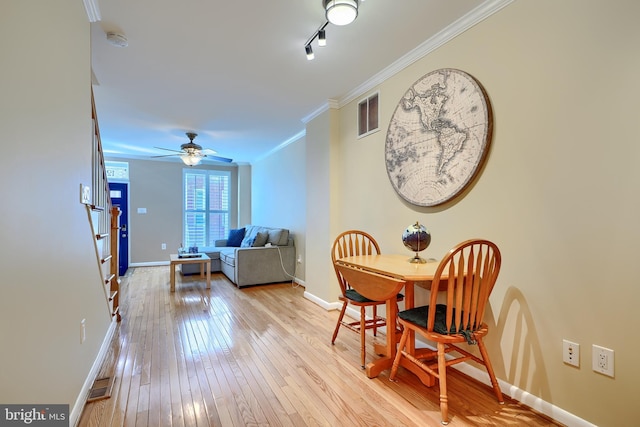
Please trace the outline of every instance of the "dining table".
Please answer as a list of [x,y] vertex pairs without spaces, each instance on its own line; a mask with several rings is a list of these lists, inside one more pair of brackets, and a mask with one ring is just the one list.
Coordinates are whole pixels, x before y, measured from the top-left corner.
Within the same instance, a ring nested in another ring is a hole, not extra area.
[[[374,254],[343,257],[336,260],[337,263],[396,278],[404,281],[404,299],[405,309],[413,308],[415,303],[415,285],[429,290],[440,261],[432,258],[428,259],[423,263],[410,262],[411,258],[402,254]],[[375,344],[375,353],[382,356],[366,365],[366,373],[369,378],[375,378],[383,371],[391,368],[397,352],[397,345],[401,334],[398,330],[397,321],[398,308],[397,299],[394,297],[385,301],[387,325],[386,332],[386,341],[384,345]],[[436,379],[403,357],[400,364],[418,376],[422,383],[428,386],[434,385]],[[415,349],[415,334],[411,332],[407,342],[406,350],[418,358],[433,354],[433,349]],[[350,284],[357,292],[366,297],[372,296],[368,291],[366,284]]]

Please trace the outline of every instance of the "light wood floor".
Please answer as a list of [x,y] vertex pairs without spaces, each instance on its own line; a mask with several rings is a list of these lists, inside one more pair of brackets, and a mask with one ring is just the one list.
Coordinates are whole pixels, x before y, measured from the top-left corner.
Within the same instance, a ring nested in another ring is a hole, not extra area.
[[[115,338],[121,350],[113,356],[114,384],[111,398],[87,404],[79,422],[79,426],[212,426],[229,427],[252,426],[439,426],[438,387],[426,388],[413,375],[401,367],[397,382],[389,382],[387,370],[374,380],[367,378],[359,363],[359,336],[349,330],[341,329],[335,347],[330,342],[338,311],[328,312],[303,297],[304,288],[287,283],[238,289],[221,274],[212,275],[211,289],[207,290],[199,277],[177,278],[175,294],[169,292],[169,266],[130,269],[122,284],[121,304],[123,317]],[[504,425],[551,426],[559,425],[508,399],[504,405],[498,404],[491,389],[452,370],[449,382],[449,410],[452,426],[479,426]],[[368,336],[368,352],[372,350],[373,336]],[[368,360],[376,357],[369,352]],[[384,340],[383,334],[374,339]]]

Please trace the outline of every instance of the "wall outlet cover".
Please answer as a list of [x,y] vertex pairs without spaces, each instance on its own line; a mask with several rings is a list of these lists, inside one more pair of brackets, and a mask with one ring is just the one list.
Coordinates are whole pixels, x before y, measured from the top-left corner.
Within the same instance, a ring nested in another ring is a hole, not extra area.
[[580,363],[580,348],[579,344],[567,340],[563,340],[563,362],[572,366],[579,367]]
[[614,377],[614,350],[599,346],[594,344],[592,347],[592,365],[593,371],[612,377]]
[[80,187],[80,202],[83,204],[91,204],[91,188],[92,187],[81,184]]

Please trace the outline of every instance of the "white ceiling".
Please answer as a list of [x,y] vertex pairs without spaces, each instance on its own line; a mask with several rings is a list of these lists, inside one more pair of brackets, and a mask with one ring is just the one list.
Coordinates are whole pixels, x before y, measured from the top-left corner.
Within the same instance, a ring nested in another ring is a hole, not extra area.
[[[188,140],[184,132],[193,131],[199,134],[195,142],[241,164],[252,163],[304,132],[304,119],[325,108],[332,99],[339,104],[350,98],[363,96],[374,87],[376,77],[430,39],[439,37],[504,0],[362,0],[358,18],[346,27],[327,25],[327,47],[318,47],[316,40],[312,44],[316,59],[307,61],[304,44],[325,21],[321,0],[222,1],[218,0],[97,0],[101,20],[92,24],[92,67],[96,82],[94,92],[103,148],[108,157],[146,158],[167,153],[153,147],[176,149]],[[125,34],[129,44],[125,49],[107,43],[106,35],[110,30]]]

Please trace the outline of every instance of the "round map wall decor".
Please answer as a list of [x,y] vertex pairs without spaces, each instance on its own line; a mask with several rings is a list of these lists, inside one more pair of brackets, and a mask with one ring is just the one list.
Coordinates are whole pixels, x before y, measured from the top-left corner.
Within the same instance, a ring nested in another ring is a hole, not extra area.
[[385,157],[388,176],[396,192],[408,202],[421,206],[437,206],[452,199],[463,191],[481,168],[491,141],[492,131],[492,111],[487,95],[478,81],[470,75],[460,70],[446,68],[433,71],[421,78],[410,87],[399,102],[389,124],[385,146]]

